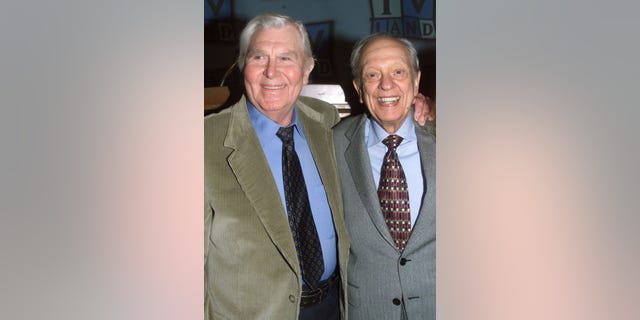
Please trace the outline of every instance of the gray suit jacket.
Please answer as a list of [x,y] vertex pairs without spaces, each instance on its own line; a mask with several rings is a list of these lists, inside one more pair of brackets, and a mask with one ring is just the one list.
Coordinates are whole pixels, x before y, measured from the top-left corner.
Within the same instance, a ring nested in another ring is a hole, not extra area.
[[[204,272],[205,319],[298,319],[301,293],[301,275],[297,254],[285,210],[257,135],[248,116],[246,101],[244,96],[237,104],[217,114],[205,118],[204,177]],[[296,104],[299,118],[325,188],[332,214],[337,237],[339,269],[343,280],[342,287],[346,287],[346,268],[348,256],[348,238],[344,220],[331,128],[339,119],[334,107],[319,100],[301,97]],[[341,296],[341,308],[344,314],[346,302],[346,293]]]
[[334,130],[334,138],[344,203],[345,219],[351,242],[348,270],[348,293],[349,315],[350,320],[393,319],[401,319],[401,314],[405,309],[408,319],[435,319],[436,232],[435,179],[435,137],[427,129],[416,125],[416,131],[423,172],[406,172],[406,174],[422,174],[425,184],[425,190],[419,215],[413,229],[405,250],[401,253],[395,248],[381,211],[365,141],[365,127],[368,120],[366,114],[343,120]]

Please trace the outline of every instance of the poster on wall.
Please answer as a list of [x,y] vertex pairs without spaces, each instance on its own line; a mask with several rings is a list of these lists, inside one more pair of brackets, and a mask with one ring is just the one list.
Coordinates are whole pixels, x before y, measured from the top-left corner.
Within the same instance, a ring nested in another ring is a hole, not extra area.
[[434,14],[435,6],[434,0],[370,0],[372,16],[371,21],[371,32],[387,32],[397,36],[415,39],[435,39],[435,27]]
[[233,11],[232,0],[204,0],[204,22],[206,31],[205,36],[207,41],[214,41],[234,43],[237,42],[237,26],[234,26],[232,14]]
[[326,22],[309,23],[305,23],[305,27],[309,35],[310,40],[313,53],[316,61],[313,74],[312,75],[314,78],[323,79],[333,76],[333,69],[331,59],[333,31],[332,33],[333,21],[324,21]]

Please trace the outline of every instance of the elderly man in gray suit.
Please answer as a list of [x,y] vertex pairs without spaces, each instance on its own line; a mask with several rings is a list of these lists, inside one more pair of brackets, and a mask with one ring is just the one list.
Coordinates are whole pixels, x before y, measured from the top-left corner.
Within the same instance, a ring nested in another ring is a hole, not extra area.
[[370,114],[344,119],[334,130],[334,138],[343,196],[345,220],[351,241],[348,269],[348,289],[349,319],[435,319],[435,268],[436,248],[435,235],[435,128],[429,125],[419,127],[410,116],[420,79],[420,70],[416,51],[410,41],[379,33],[367,36],[356,44],[351,56],[351,65],[354,79],[353,83],[362,103],[366,104]]

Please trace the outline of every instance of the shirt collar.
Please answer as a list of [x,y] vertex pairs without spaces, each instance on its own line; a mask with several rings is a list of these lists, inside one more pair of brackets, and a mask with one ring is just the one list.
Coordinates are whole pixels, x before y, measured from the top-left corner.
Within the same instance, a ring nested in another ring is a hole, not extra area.
[[[390,135],[390,134],[385,131],[380,124],[377,123],[373,117],[369,116],[369,130],[368,147],[372,146],[379,143],[381,144],[383,139]],[[406,118],[401,126],[394,134],[401,136],[403,138],[403,142],[408,142],[416,140],[415,127],[413,120],[410,113]]]
[[[258,110],[251,102],[247,101],[247,110],[251,121],[257,134],[260,136],[276,136],[277,131],[281,126],[269,118]],[[301,124],[297,115],[297,109],[294,105],[293,112],[293,119],[292,124],[295,125],[295,129],[300,135],[304,137],[303,131],[301,129]]]

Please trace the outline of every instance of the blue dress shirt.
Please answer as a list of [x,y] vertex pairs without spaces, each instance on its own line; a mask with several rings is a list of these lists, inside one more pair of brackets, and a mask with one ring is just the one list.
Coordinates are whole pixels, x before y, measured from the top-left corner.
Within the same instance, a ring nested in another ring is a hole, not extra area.
[[[422,172],[419,152],[413,119],[410,114],[395,134],[400,135],[403,139],[401,143],[396,149],[398,156],[406,177],[409,191],[410,213],[411,227],[413,228],[420,210],[424,189],[424,182]],[[371,166],[376,188],[379,184],[382,163],[387,147],[381,142],[389,135],[371,116],[365,129],[365,135]]]
[[[336,237],[330,208],[325,190],[310,149],[300,123],[297,117],[297,111],[294,107],[292,124],[295,126],[293,132],[295,149],[301,164],[313,217],[321,245],[324,259],[324,272],[320,280],[328,279],[335,269],[337,260]],[[271,170],[272,174],[280,195],[283,206],[286,210],[282,170],[282,141],[277,137],[276,133],[281,126],[261,113],[251,103],[247,102],[249,117],[257,134]]]

